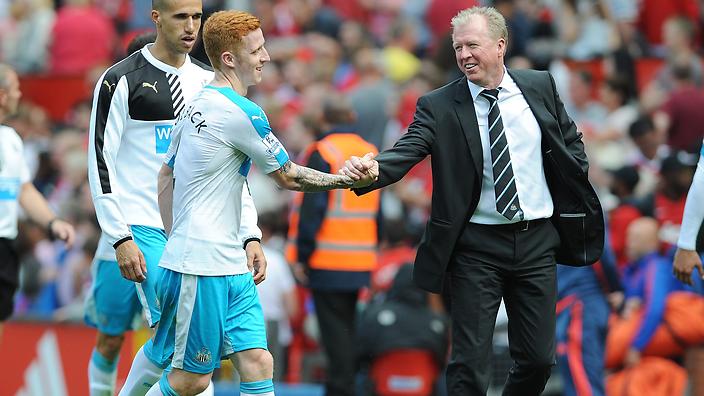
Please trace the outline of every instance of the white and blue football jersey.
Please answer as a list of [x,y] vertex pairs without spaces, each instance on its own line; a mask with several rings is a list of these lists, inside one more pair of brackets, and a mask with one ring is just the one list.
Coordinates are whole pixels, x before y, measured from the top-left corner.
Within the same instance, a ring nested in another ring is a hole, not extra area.
[[256,227],[257,215],[246,181],[252,162],[263,172],[268,174],[277,170],[289,160],[288,154],[271,130],[267,117],[258,105],[229,88],[206,86],[182,112],[174,129],[175,138],[164,161],[174,168],[173,227],[159,266],[187,274],[213,276],[234,275],[248,272],[243,244],[248,238],[261,238],[261,231]]

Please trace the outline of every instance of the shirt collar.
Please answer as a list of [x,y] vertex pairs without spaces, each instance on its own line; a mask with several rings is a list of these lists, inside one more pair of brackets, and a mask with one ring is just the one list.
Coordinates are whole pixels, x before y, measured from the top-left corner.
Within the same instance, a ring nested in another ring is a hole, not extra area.
[[154,57],[149,48],[154,44],[150,43],[141,48],[142,55],[151,63],[158,68],[165,72],[172,74],[180,74],[180,70],[185,70],[187,66],[191,63],[190,56],[186,53],[184,64],[179,68],[175,67],[167,64]]
[[[504,71],[501,83],[499,84],[500,92],[511,93],[515,92],[518,88],[515,82],[509,74],[505,66]],[[472,82],[468,79],[468,85],[473,101],[475,101],[479,95],[485,88],[478,85]]]

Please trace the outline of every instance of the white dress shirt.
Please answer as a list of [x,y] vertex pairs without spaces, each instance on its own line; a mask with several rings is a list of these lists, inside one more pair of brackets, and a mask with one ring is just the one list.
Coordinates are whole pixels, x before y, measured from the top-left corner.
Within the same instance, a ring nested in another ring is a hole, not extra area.
[[[536,119],[518,86],[505,69],[504,75],[499,87],[498,104],[505,131],[517,191],[524,221],[551,217],[553,213],[553,202],[545,178],[541,148],[541,131]],[[481,140],[483,155],[483,173],[481,193],[478,205],[470,219],[471,223],[486,224],[505,224],[520,221],[520,216],[516,215],[512,220],[508,220],[496,210],[496,202],[488,126],[489,103],[487,99],[479,95],[485,88],[468,81],[469,87],[474,104]]]

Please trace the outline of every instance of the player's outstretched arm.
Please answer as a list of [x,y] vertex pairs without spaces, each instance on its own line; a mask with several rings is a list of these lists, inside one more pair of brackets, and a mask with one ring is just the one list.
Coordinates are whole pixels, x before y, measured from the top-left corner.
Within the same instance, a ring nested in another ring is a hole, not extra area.
[[374,169],[378,169],[378,165],[375,165],[375,160],[365,159],[364,164],[368,171],[364,176],[355,181],[352,177],[345,175],[331,174],[322,172],[288,161],[276,171],[270,173],[269,176],[273,178],[280,187],[291,190],[306,192],[318,192],[341,188],[360,188],[368,186],[378,178],[378,170],[375,174]]

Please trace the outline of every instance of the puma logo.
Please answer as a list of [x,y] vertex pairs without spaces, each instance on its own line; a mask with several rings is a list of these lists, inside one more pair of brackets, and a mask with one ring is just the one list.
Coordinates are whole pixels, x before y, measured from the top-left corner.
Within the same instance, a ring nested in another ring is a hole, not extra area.
[[142,85],[143,88],[150,88],[154,90],[154,92],[158,94],[158,90],[157,90],[156,86],[158,82],[159,81],[155,81],[154,84],[151,84],[147,82],[143,82]]
[[116,84],[111,84],[106,80],[104,80],[103,83],[108,89],[109,93],[111,93],[113,88],[114,88]]

